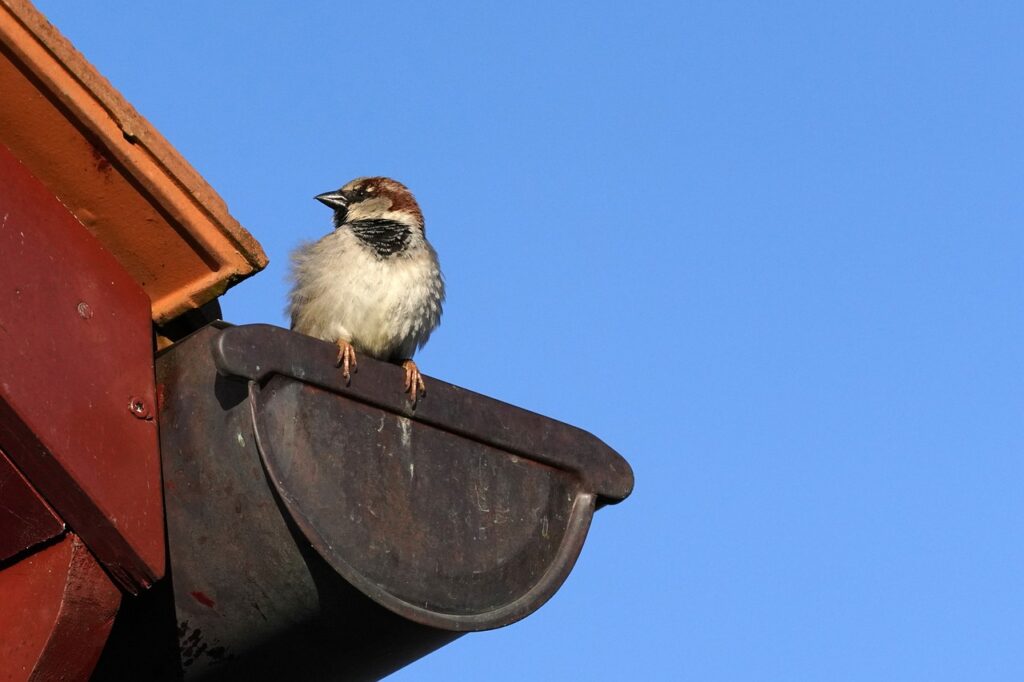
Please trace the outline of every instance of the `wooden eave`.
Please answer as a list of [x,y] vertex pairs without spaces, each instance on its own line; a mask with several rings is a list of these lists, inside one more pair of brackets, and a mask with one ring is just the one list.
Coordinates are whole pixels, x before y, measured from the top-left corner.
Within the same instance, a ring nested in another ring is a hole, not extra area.
[[149,295],[154,322],[163,323],[222,294],[228,287],[264,268],[268,261],[259,243],[230,215],[223,200],[177,152],[27,0],[0,0],[0,142],[11,150],[112,253]]

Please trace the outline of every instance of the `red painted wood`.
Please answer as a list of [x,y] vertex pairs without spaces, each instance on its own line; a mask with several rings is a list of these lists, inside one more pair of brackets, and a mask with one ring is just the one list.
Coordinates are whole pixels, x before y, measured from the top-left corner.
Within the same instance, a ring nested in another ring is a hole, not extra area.
[[24,681],[43,682],[62,680],[86,680],[98,661],[120,603],[120,593],[76,536],[70,534],[58,543],[45,548],[0,571],[0,664],[0,682]]
[[0,447],[126,590],[135,592],[159,578],[164,570],[163,516],[156,421],[150,302],[140,286],[112,256],[7,149],[0,149],[0,303]]
[[17,470],[0,449],[0,563],[32,547],[55,537],[64,531],[64,526],[60,519],[54,515],[45,502]]

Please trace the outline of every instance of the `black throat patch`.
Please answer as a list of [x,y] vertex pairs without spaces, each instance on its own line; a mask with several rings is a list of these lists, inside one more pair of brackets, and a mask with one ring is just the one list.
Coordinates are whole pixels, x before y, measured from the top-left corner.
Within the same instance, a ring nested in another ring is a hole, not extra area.
[[352,221],[348,223],[355,235],[366,244],[374,249],[379,257],[386,258],[402,251],[407,247],[410,240],[410,228],[402,223],[386,219],[363,219]]

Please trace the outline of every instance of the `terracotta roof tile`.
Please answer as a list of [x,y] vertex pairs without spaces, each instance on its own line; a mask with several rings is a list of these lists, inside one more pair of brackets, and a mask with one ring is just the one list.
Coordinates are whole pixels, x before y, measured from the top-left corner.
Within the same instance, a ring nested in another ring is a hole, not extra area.
[[176,151],[32,5],[24,0],[0,0],[0,144],[7,146],[118,259],[150,296],[154,321],[163,322],[215,298],[233,284],[264,268],[268,261],[257,241],[230,215],[223,200]]

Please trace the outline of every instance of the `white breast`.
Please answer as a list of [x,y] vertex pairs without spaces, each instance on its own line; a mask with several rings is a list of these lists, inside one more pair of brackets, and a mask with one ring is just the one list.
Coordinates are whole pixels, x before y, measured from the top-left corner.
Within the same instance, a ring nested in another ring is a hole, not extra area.
[[289,311],[295,331],[333,342],[343,339],[353,344],[357,350],[380,359],[393,360],[411,358],[415,350],[424,344],[440,320],[444,295],[444,285],[436,254],[417,230],[406,252],[382,259],[343,226],[314,243],[301,246],[292,255],[292,277],[294,284],[290,297]]

